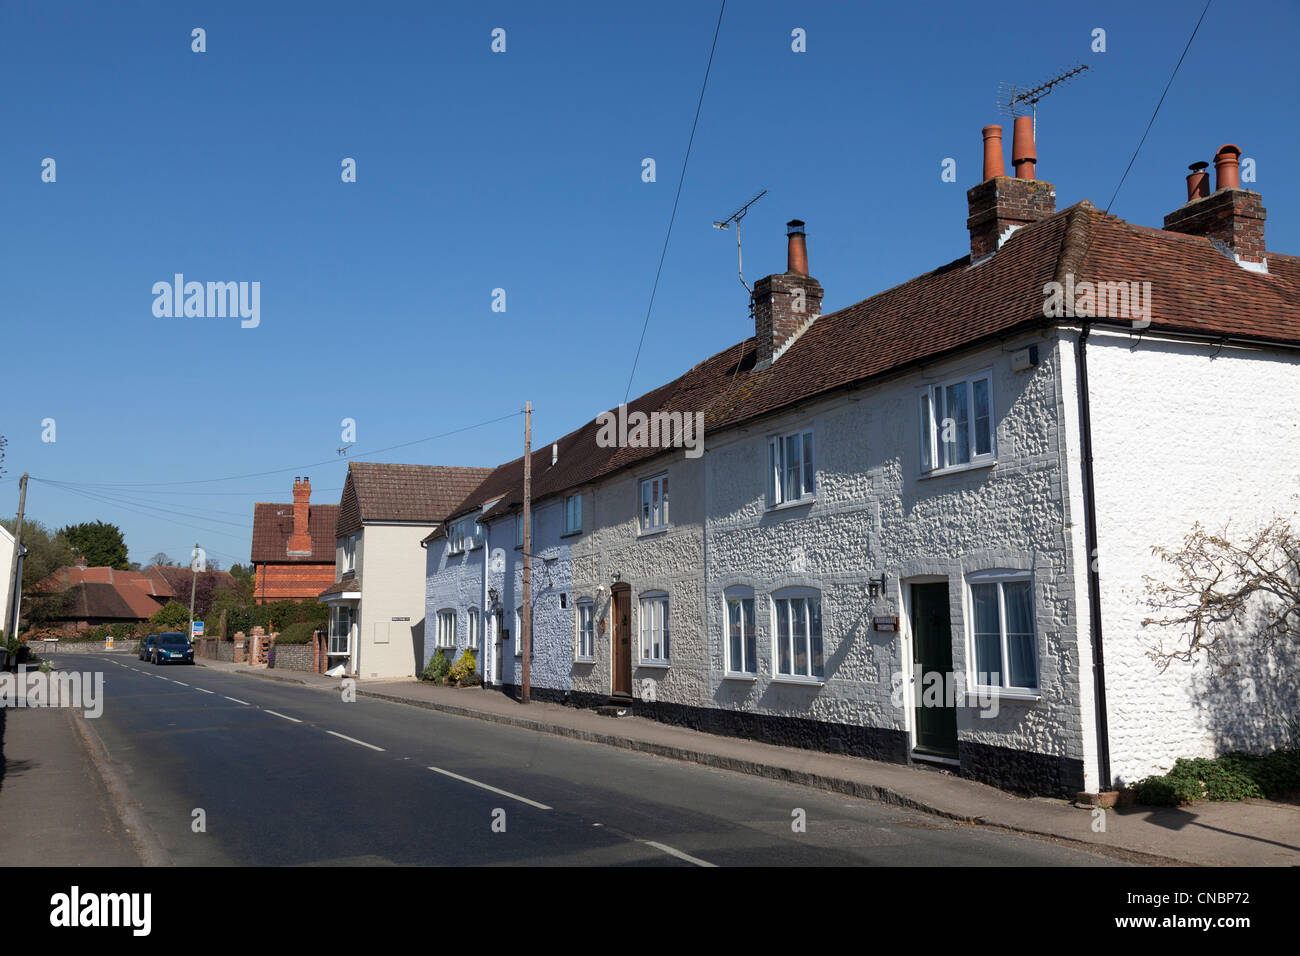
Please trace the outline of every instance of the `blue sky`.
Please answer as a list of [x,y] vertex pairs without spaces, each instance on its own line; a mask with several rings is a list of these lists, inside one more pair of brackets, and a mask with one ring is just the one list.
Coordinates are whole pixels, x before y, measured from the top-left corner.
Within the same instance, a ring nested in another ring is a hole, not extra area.
[[[0,183],[3,391],[0,432],[9,439],[0,511],[13,514],[20,472],[32,473],[27,513],[51,525],[102,518],[124,528],[133,561],[162,550],[182,558],[196,539],[224,566],[247,560],[253,500],[289,500],[293,476],[310,474],[316,501],[336,501],[343,482],[341,419],[356,419],[355,456],[511,414],[532,399],[539,442],[560,435],[624,398],[717,17],[715,2],[595,3],[7,3],[0,6],[0,79],[6,92]],[[1032,84],[1078,62],[1093,68],[1040,105],[1037,175],[1056,184],[1059,204],[1108,202],[1202,7],[1201,2],[1042,2],[1015,16],[973,3],[732,2],[728,3],[668,254],[632,392],[638,395],[752,333],[736,266],[734,234],[710,227],[763,188],[769,191],[743,221],[746,279],[784,270],[784,221],[807,220],[810,270],[825,286],[827,312],[866,297],[968,252],[965,190],[980,179],[981,126],[995,121],[998,81]],[[1183,201],[1186,165],[1233,141],[1256,162],[1270,249],[1300,254],[1295,53],[1300,7],[1291,0],[1215,1],[1112,212],[1153,227]],[[237,319],[154,317],[152,285],[180,271],[190,280],[261,282],[261,325],[244,330]],[[491,466],[521,453],[522,418],[374,455],[375,460]],[[340,182],[342,158],[357,160],[357,183]],[[207,52],[191,52],[192,28],[206,29]],[[641,182],[642,158],[655,158],[657,182]],[[43,158],[56,159],[57,182],[41,182]],[[495,27],[506,29],[506,53],[490,52]],[[1106,30],[1106,53],[1091,52],[1093,28]],[[807,52],[791,51],[792,29],[806,30]],[[956,159],[957,183],[941,181],[941,163]],[[491,311],[494,288],[506,289],[506,312]],[[56,441],[42,442],[42,420],[53,418]]]

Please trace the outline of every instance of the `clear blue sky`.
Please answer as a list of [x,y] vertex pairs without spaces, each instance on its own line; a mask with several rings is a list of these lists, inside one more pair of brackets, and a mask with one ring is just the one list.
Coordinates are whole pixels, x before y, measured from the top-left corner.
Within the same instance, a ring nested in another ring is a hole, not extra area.
[[[248,559],[253,500],[289,500],[293,476],[311,474],[317,501],[336,501],[342,485],[341,419],[357,420],[356,455],[509,414],[533,400],[538,441],[561,435],[624,397],[716,21],[716,2],[594,3],[7,2],[0,8],[0,76],[5,102],[0,160],[0,284],[3,319],[0,432],[10,440],[0,511],[12,515],[21,471],[119,500],[91,500],[45,482],[31,484],[27,513],[51,525],[102,518],[122,526],[134,561],[164,550],[181,559],[196,538],[224,565]],[[1012,10],[965,2],[900,3],[729,2],[634,391],[635,396],[751,333],[732,234],[710,227],[764,187],[769,192],[744,221],[746,279],[784,270],[784,221],[806,219],[811,270],[826,288],[826,311],[857,301],[968,252],[965,190],[980,178],[981,126],[995,121],[998,81],[1033,84],[1079,61],[1093,68],[1039,108],[1038,176],[1056,184],[1059,204],[1108,202],[1201,9],[1201,2],[1041,2]],[[1256,160],[1270,248],[1300,254],[1296,53],[1300,8],[1293,0],[1215,1],[1112,212],[1151,226],[1183,202],[1185,166],[1231,141]],[[261,327],[243,330],[236,319],[155,318],[151,286],[179,272],[194,280],[261,282]],[[521,453],[522,419],[511,420],[374,456],[416,463],[494,465]],[[264,477],[190,485],[161,484],[273,471]],[[340,182],[342,158],[357,159],[358,183]],[[191,53],[191,28],[207,30],[207,53]],[[40,182],[43,158],[57,160],[57,183]],[[657,160],[657,183],[641,182],[642,158]],[[494,27],[507,30],[504,55],[489,50]],[[792,29],[807,31],[807,53],[791,52]],[[944,158],[957,160],[957,183],[940,181]],[[507,312],[491,312],[492,289],[505,288]],[[1106,53],[1090,51],[1095,27],[1106,29]],[[45,418],[56,420],[56,442],[40,441]]]

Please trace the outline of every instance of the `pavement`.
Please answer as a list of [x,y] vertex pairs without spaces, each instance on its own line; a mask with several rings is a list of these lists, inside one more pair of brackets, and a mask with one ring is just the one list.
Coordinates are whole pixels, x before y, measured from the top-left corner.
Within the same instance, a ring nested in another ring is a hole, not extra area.
[[[413,678],[397,680],[356,679],[356,695],[375,698],[798,784],[925,812],[953,821],[1073,842],[1090,849],[1109,851],[1134,862],[1217,866],[1300,866],[1300,805],[1260,800],[1226,803],[1205,802],[1178,808],[1126,807],[1100,811],[1057,799],[1019,797],[939,769],[886,763],[709,734],[634,716],[607,717],[590,710],[534,701],[526,706],[494,689],[436,686]],[[339,680],[314,674],[200,659],[199,665],[257,679],[282,681],[339,693]]]

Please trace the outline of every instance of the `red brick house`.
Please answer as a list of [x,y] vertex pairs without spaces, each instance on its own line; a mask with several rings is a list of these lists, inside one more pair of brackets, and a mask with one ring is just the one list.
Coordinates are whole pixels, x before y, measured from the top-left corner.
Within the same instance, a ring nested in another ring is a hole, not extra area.
[[335,579],[335,527],[339,506],[335,504],[311,505],[309,477],[294,480],[292,504],[255,503],[251,558],[255,573],[254,597],[257,604],[286,600],[315,600],[321,591],[333,584]]

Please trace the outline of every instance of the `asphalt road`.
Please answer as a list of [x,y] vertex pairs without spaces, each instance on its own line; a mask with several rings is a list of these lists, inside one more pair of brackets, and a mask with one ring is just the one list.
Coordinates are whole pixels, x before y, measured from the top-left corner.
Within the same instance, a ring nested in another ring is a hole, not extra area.
[[[1064,844],[945,821],[925,814],[783,783],[363,697],[346,703],[339,694],[185,665],[155,666],[122,654],[60,660],[63,669],[104,670],[104,714],[90,723],[171,861],[178,865],[653,865],[657,866],[1106,865],[1114,860]],[[801,833],[793,825],[800,816],[807,822]]]

